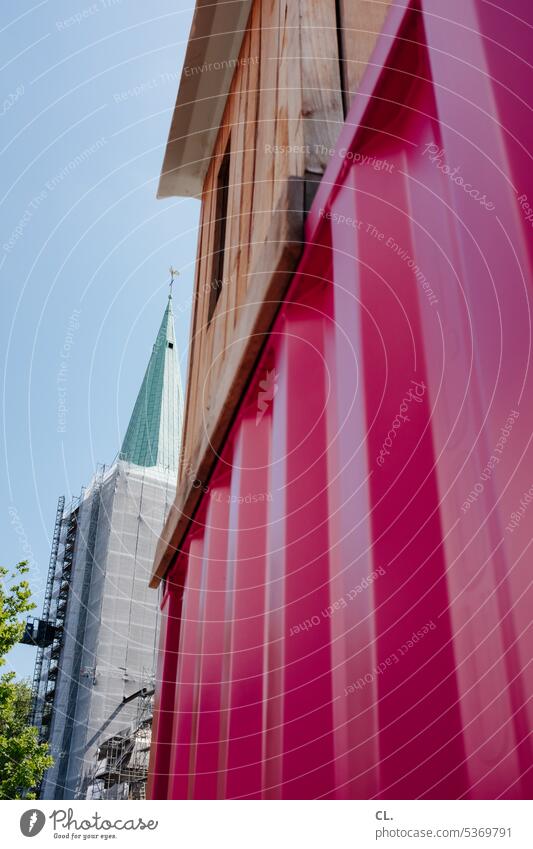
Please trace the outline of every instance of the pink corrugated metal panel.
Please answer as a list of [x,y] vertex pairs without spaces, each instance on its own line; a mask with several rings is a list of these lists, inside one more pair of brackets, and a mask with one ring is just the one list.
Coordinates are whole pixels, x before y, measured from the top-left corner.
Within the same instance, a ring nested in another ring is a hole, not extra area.
[[270,426],[268,418],[256,425],[256,412],[253,408],[243,420],[235,443],[234,470],[232,475],[230,537],[228,543],[228,562],[231,566],[228,578],[228,594],[230,602],[229,620],[232,624],[226,639],[227,661],[226,667],[230,690],[227,713],[221,738],[225,746],[225,759],[221,765],[225,772],[224,796],[233,797],[240,794],[244,785],[250,798],[260,798],[262,786],[263,741],[262,737],[264,676],[263,663],[265,628],[265,591],[266,545],[270,497],[269,486]]
[[[201,655],[201,639],[203,622],[202,613],[203,606],[202,585],[205,578],[204,553],[203,539],[195,537],[188,546],[188,555],[183,567],[186,574],[186,583],[184,593],[181,631],[177,645],[180,653],[176,683],[176,692],[177,704],[171,736],[165,738],[164,743],[172,745],[172,754],[168,778],[168,798],[187,798],[191,792],[191,782],[194,775],[194,760],[198,720],[198,686]],[[172,574],[169,579],[172,592],[180,593],[179,583],[174,587],[174,579]]]
[[[524,167],[532,128],[521,121],[527,90],[518,12],[529,14],[525,4],[514,3],[515,17],[477,2],[450,2],[443,19],[441,4],[427,0],[423,15],[395,6],[364,83],[373,98],[358,97],[338,145],[343,155],[332,160],[308,219],[306,254],[278,317],[174,573],[168,577],[166,600],[179,615],[180,586],[185,585],[180,636],[170,616],[164,651],[179,651],[175,695],[172,680],[163,682],[154,745],[157,792],[173,798],[455,798],[530,797],[532,789],[531,720],[531,520],[517,512],[532,480],[530,333],[531,244],[517,196],[533,197],[532,170]],[[519,77],[516,97],[497,80],[500,66],[502,83]],[[518,48],[512,56],[497,43],[502,34]],[[452,179],[460,170],[471,193]],[[174,704],[173,728],[167,712]]]
[[152,747],[150,754],[150,766],[147,793],[151,799],[164,799],[168,797],[168,777],[170,772],[172,731],[178,708],[176,700],[176,685],[179,643],[179,635],[182,618],[182,593],[175,586],[175,591],[164,593],[161,607],[162,611],[160,627],[160,650],[158,656],[157,683],[152,738],[160,741],[159,745]]

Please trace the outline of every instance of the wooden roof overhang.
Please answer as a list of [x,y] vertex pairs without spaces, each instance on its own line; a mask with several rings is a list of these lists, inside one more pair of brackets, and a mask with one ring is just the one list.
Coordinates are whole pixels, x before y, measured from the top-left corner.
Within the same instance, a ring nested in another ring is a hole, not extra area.
[[197,0],[175,107],[173,113],[157,194],[159,198],[174,196],[199,197],[218,133],[228,94],[236,67],[253,0]]

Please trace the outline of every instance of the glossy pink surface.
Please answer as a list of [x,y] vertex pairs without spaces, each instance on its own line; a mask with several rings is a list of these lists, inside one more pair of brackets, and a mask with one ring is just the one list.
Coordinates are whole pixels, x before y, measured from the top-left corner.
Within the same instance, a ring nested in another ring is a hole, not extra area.
[[533,205],[531,95],[533,85],[524,20],[533,23],[531,5],[517,0],[502,11],[487,3],[464,0],[444,4],[427,0],[420,15],[407,3],[394,7],[339,141],[308,218],[306,250],[181,554],[166,582],[160,684],[152,757],[150,794],[154,798],[530,798],[533,788],[531,737],[532,716],[531,553],[533,506],[523,496],[533,485],[531,338],[531,229],[522,195]]

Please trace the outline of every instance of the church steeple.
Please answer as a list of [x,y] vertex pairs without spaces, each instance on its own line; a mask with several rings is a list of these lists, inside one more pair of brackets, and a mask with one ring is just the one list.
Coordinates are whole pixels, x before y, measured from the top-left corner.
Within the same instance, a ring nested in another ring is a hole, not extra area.
[[182,425],[182,395],[180,374],[175,339],[172,306],[172,290],[170,289],[167,304],[152,352],[119,455],[119,459],[144,467],[157,467],[177,471]]

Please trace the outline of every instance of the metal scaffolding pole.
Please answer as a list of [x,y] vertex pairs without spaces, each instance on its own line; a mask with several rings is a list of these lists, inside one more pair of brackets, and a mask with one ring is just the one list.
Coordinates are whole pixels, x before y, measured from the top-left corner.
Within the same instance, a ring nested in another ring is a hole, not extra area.
[[[61,496],[58,500],[51,550],[43,608],[42,620],[48,623],[50,612],[52,596],[63,515],[65,503],[65,497]],[[46,646],[38,646],[32,685],[32,699],[31,724],[37,726],[41,735],[42,729],[42,713],[44,705],[44,693],[42,700],[40,697],[42,672]]]

